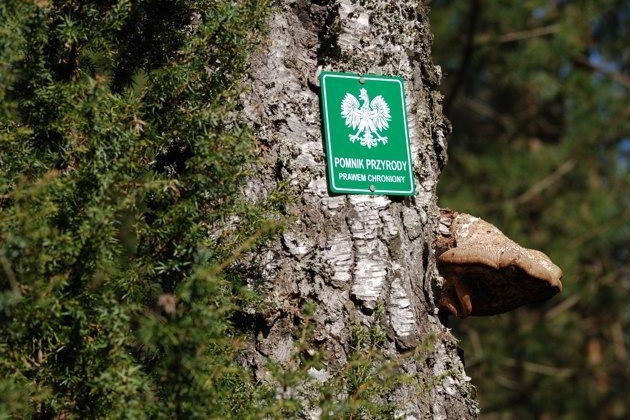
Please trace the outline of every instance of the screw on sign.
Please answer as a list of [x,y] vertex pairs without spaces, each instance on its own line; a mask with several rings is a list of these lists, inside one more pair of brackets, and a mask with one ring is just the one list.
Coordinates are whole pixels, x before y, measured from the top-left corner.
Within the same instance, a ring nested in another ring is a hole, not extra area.
[[414,195],[413,173],[404,94],[404,87],[402,78],[391,76],[361,75],[325,71],[320,74],[321,98],[328,171],[328,186],[333,193],[352,194]]

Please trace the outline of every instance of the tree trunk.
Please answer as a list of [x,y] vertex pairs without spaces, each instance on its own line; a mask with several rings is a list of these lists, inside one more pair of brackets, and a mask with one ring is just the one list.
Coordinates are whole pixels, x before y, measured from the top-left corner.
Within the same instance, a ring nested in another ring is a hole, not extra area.
[[[313,301],[316,309],[308,321],[313,328],[308,345],[324,354],[324,368],[309,371],[324,383],[347,364],[353,350],[353,329],[381,327],[387,337],[379,346],[382,354],[411,379],[396,386],[392,393],[380,397],[399,404],[397,415],[408,418],[475,418],[476,408],[454,339],[438,319],[432,293],[437,277],[433,242],[440,215],[436,203],[436,182],[446,158],[445,139],[448,123],[443,116],[439,91],[440,69],[432,64],[428,8],[422,1],[352,0],[324,1],[284,0],[271,19],[268,39],[261,52],[252,58],[250,76],[251,89],[243,99],[245,113],[254,125],[263,158],[256,177],[249,182],[246,193],[251,198],[262,197],[279,183],[285,181],[300,200],[287,208],[292,220],[279,238],[253,257],[250,285],[262,294],[269,307],[247,354],[247,361],[261,380],[270,381],[268,364],[271,359],[285,369],[295,369],[295,364],[304,302]],[[331,194],[327,188],[325,154],[321,125],[318,68],[364,74],[398,75],[404,78],[416,193],[414,197],[398,197]],[[322,413],[313,408],[311,418]]]

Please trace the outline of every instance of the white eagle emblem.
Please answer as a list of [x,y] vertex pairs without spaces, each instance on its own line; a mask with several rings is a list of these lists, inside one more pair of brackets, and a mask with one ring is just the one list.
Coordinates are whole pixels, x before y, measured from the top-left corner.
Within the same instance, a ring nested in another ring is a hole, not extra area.
[[[366,88],[361,88],[358,98],[347,92],[341,103],[341,115],[345,120],[345,125],[357,131],[353,134],[349,134],[349,139],[352,143],[359,139],[361,145],[370,148],[377,146],[379,141],[383,144],[387,143],[388,137],[379,135],[379,132],[388,128],[391,119],[389,106],[381,95],[378,95],[370,101]],[[360,105],[359,100],[364,102]]]

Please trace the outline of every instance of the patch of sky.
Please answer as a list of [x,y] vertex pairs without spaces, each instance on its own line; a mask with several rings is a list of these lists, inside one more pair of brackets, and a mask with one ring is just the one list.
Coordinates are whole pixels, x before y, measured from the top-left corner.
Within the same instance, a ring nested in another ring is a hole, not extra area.
[[588,54],[588,60],[593,66],[606,72],[617,72],[620,68],[619,63],[612,61],[608,60],[599,52],[597,48],[591,47]]
[[574,70],[574,66],[569,62],[566,62],[560,66],[558,73],[560,78],[566,79],[568,77],[572,74]]
[[617,166],[620,173],[627,173],[630,168],[630,138],[627,137],[620,140],[617,146]]
[[543,6],[540,6],[536,7],[532,10],[531,15],[534,19],[539,20],[543,19],[547,14],[547,7]]

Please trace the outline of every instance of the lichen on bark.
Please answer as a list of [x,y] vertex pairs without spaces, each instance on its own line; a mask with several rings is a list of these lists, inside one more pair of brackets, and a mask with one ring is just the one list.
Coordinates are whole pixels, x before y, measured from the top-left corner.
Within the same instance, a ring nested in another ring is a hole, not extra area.
[[[250,92],[242,97],[244,111],[254,127],[261,152],[261,163],[244,194],[257,200],[279,182],[287,182],[299,203],[287,209],[291,221],[280,238],[250,259],[251,284],[271,308],[264,316],[264,329],[249,346],[247,361],[260,379],[271,380],[266,366],[271,359],[288,369],[301,308],[305,301],[313,301],[317,308],[309,320],[314,324],[313,344],[325,354],[327,371],[318,376],[327,377],[348,363],[352,325],[381,326],[388,337],[382,347],[383,354],[398,364],[400,371],[412,379],[384,397],[400,405],[399,415],[408,418],[474,418],[476,407],[470,396],[471,387],[456,352],[455,340],[436,317],[432,289],[437,275],[433,243],[439,212],[436,203],[436,181],[445,162],[445,141],[448,123],[442,116],[441,96],[437,90],[441,74],[430,58],[431,37],[426,4],[418,1],[285,1],[269,21],[269,37],[260,52],[252,59],[249,74]],[[360,195],[333,195],[328,191],[316,72],[320,69],[401,76],[405,81],[407,109],[416,191],[415,196],[403,198]],[[422,357],[405,357],[422,347]]]

